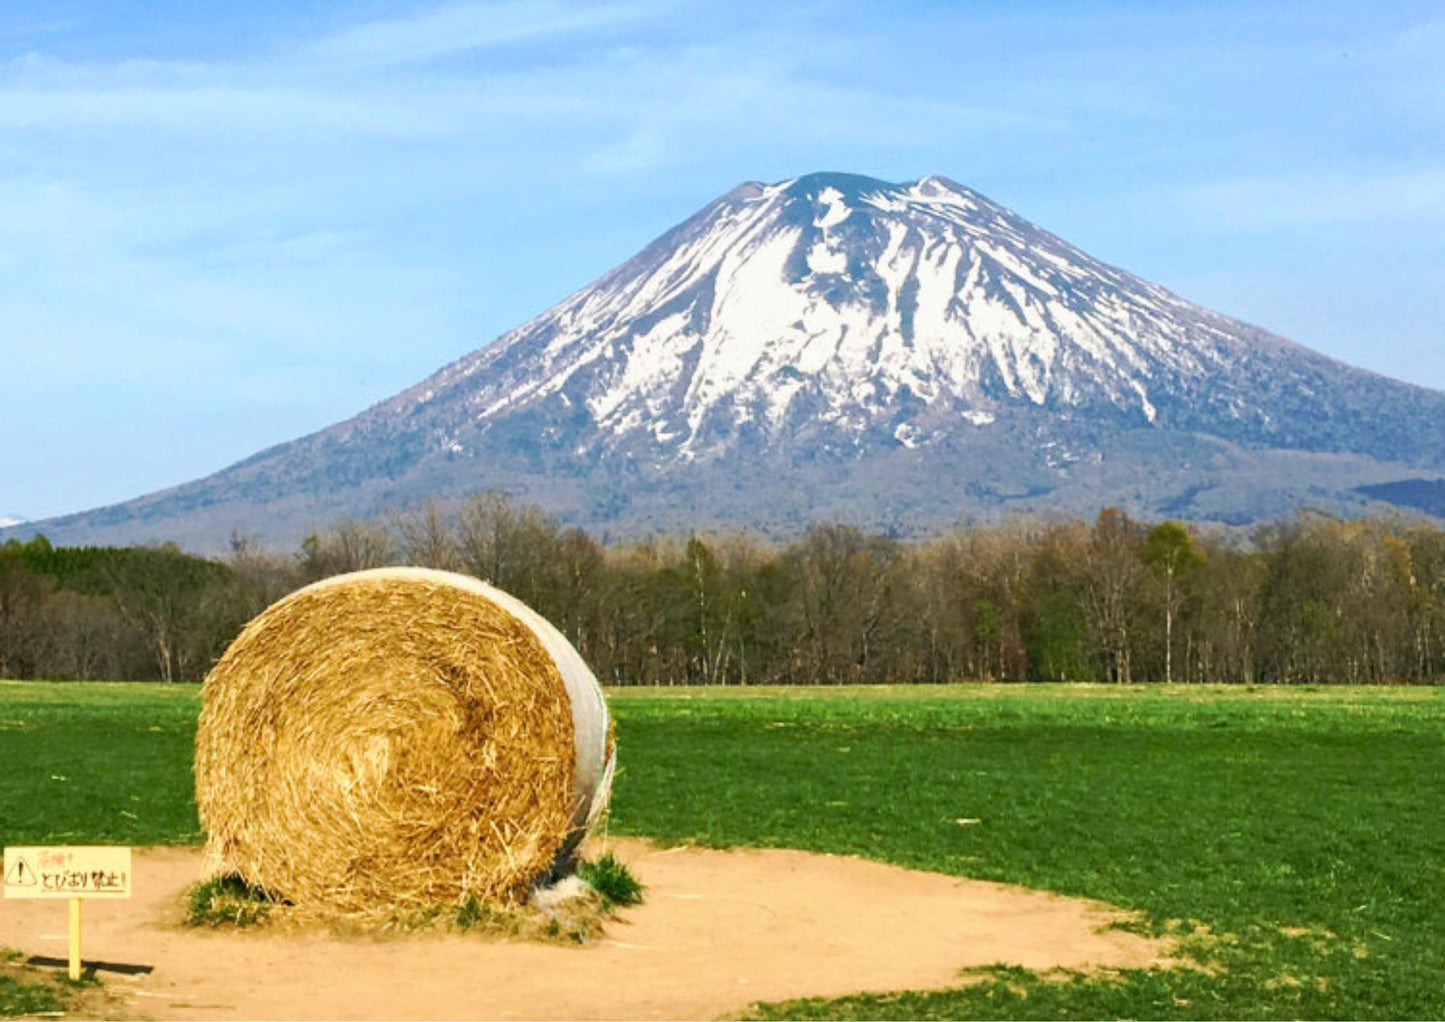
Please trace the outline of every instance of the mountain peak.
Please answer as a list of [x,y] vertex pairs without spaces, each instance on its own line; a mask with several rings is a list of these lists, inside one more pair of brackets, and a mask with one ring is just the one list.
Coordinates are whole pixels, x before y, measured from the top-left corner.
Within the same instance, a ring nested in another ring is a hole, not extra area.
[[868,176],[845,172],[818,171],[776,183],[770,187],[795,195],[815,195],[827,189],[838,191],[846,197],[853,198],[864,193],[896,189],[898,185]]
[[[939,174],[895,184],[859,174],[825,171],[768,184],[745,182],[587,289],[417,388],[427,401],[466,380],[471,414],[450,440],[460,453],[476,449],[465,437],[529,410],[569,423],[559,434],[577,457],[620,454],[652,464],[715,458],[740,449],[796,448],[803,436],[841,451],[908,449],[946,444],[1031,409],[1114,422],[1131,428],[1218,429],[1240,443],[1269,443],[1287,436],[1267,383],[1255,374],[1297,358],[1305,350],[1195,306],[1148,282],[1100,262],[977,193]],[[1085,457],[1065,444],[1051,458],[1064,465]],[[1314,374],[1313,363],[1288,366],[1292,380]]]
[[1005,508],[1092,510],[1115,503],[1134,513],[1245,522],[1326,494],[1356,508],[1394,481],[1431,485],[1445,470],[1445,396],[1372,376],[1199,306],[1092,257],[996,203],[939,174],[897,184],[847,172],[817,172],[774,183],[744,182],[667,232],[632,258],[530,321],[352,420],[253,457],[216,476],[103,513],[96,520],[115,525],[133,515],[169,513],[211,523],[220,536],[259,527],[218,509],[267,507],[291,515],[375,513],[400,500],[495,487],[525,494],[580,522],[689,528],[721,523],[781,525],[822,517],[914,528]]
[[886,210],[899,203],[915,202],[924,203],[953,200],[974,204],[985,202],[979,194],[941,175],[932,175],[905,182],[890,182],[869,176],[837,171],[819,171],[771,184],[748,182],[728,193],[727,198],[761,199],[780,194],[790,198],[816,201],[824,194],[853,208],[871,207]]

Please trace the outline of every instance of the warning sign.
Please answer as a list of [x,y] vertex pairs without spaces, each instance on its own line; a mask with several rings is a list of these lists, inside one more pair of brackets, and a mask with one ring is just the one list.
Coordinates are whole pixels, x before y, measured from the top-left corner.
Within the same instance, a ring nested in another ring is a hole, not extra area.
[[6,872],[5,881],[5,886],[38,886],[38,876],[25,857],[16,857]]
[[11,847],[4,850],[4,896],[8,898],[129,898],[131,894],[131,848],[118,846],[52,846],[48,847]]

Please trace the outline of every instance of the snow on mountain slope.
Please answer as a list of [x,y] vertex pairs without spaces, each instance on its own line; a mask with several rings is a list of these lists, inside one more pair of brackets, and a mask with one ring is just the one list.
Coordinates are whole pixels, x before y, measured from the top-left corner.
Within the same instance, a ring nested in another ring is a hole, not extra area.
[[816,174],[772,185],[745,184],[722,197],[602,279],[386,405],[383,414],[413,413],[430,403],[457,403],[438,417],[436,441],[464,454],[492,423],[549,401],[568,409],[578,456],[646,445],[662,456],[692,459],[717,454],[745,437],[763,445],[784,441],[805,421],[848,440],[915,447],[990,424],[1009,406],[1109,412],[1119,423],[1208,429],[1248,442],[1298,442],[1276,399],[1287,390],[1293,405],[1316,384],[1347,370],[1304,349],[1184,301],[1160,287],[1100,262],[976,193],[938,176],[898,186],[854,175]]
[[962,516],[1045,509],[1087,514],[1116,503],[1135,513],[1243,523],[1309,505],[1350,513],[1381,507],[1391,493],[1428,491],[1445,472],[1445,394],[1378,377],[1199,306],[1092,257],[986,198],[939,176],[897,185],[857,175],[822,173],[771,184],[747,183],[718,198],[615,269],[522,326],[346,422],[257,454],[212,476],[117,506],[23,528],[86,541],[181,538],[216,546],[234,530],[287,542],[342,514],[370,515],[427,498],[500,487],[542,503],[571,521],[626,532],[737,524],[791,531],[822,517],[912,531],[944,527]]

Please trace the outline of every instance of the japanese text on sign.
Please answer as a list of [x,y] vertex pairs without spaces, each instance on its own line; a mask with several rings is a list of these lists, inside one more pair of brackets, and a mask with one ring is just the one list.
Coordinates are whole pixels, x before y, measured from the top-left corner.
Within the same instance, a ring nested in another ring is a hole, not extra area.
[[62,846],[58,847],[13,847],[4,849],[4,895],[8,898],[128,898],[131,894],[131,848],[115,846]]

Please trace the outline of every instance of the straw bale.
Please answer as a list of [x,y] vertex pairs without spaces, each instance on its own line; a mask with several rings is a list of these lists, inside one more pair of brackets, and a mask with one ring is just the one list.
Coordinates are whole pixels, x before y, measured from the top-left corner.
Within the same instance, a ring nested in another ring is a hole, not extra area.
[[579,721],[595,731],[599,718],[574,713],[579,667],[596,695],[603,730],[609,725],[596,681],[561,635],[516,600],[471,579],[435,571],[390,569],[344,575],[293,593],[252,620],[206,678],[195,754],[197,798],[214,869],[237,872],[250,883],[302,907],[343,914],[454,904],[470,897],[489,902],[515,902],[575,844],[606,801],[612,764],[579,762],[579,749],[605,756],[610,737],[578,734]]

